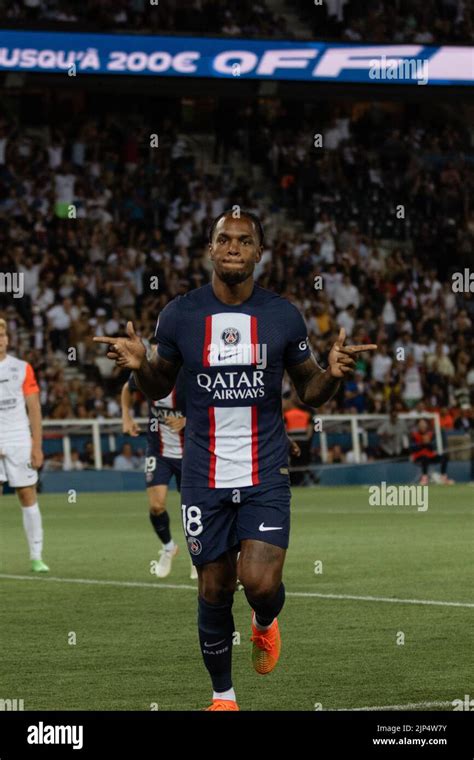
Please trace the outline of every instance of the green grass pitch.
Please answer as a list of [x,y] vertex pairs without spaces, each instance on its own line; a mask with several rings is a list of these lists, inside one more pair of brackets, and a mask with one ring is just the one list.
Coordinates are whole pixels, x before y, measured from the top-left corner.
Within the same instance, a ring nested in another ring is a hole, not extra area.
[[[262,677],[251,669],[250,610],[242,591],[236,594],[234,608],[235,626],[241,641],[233,646],[234,686],[242,710],[312,710],[320,703],[322,710],[451,701],[474,693],[471,664],[473,620],[473,488],[467,484],[451,487],[430,486],[428,511],[423,513],[409,507],[369,507],[367,487],[293,489],[292,530],[284,577],[288,595],[280,620],[283,642],[281,660],[274,672]],[[198,647],[196,623],[196,593],[189,578],[189,560],[183,539],[178,493],[168,495],[173,533],[181,548],[170,576],[161,582],[149,572],[160,547],[148,520],[145,492],[78,494],[76,504],[69,504],[66,495],[39,495],[45,531],[44,558],[51,568],[50,578],[95,580],[90,584],[52,581],[30,575],[27,548],[15,495],[0,498],[0,607],[2,611],[0,699],[24,699],[24,710],[197,710],[210,704],[210,685]],[[331,595],[456,602],[472,606],[455,606],[340,598]]]

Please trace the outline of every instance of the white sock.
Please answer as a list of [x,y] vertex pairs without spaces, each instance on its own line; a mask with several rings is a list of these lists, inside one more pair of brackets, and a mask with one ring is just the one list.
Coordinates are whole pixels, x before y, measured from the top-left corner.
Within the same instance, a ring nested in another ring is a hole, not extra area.
[[263,626],[258,623],[256,618],[256,614],[254,612],[254,619],[253,621],[256,628],[260,631],[266,631],[270,628],[274,621],[269,625],[267,626]]
[[166,551],[171,551],[174,549],[175,545],[174,541],[171,539],[168,543],[164,544],[163,547],[165,550]]
[[213,692],[213,700],[215,699],[219,699],[236,701],[236,698],[235,693],[233,688],[230,689],[224,692]]
[[41,515],[38,502],[33,505],[28,507],[22,507],[23,524],[30,551],[30,560],[38,560],[42,558],[43,539],[43,535]]

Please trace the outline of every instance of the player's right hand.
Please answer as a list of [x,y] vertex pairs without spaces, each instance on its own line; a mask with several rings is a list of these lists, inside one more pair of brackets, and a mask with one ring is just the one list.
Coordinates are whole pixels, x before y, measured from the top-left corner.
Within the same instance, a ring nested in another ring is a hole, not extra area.
[[301,453],[301,450],[298,444],[295,440],[289,439],[289,447],[290,455],[294,457],[300,457]]
[[174,417],[166,417],[165,424],[170,427],[173,432],[179,432],[185,427],[186,421],[185,417],[178,418]]
[[94,336],[93,341],[95,342],[108,344],[110,347],[107,353],[107,358],[114,360],[117,366],[133,370],[139,369],[146,355],[146,348],[142,341],[135,332],[132,321],[129,321],[126,328],[128,337],[124,338],[120,337],[116,338],[105,336]]
[[123,419],[122,424],[122,429],[123,433],[131,435],[133,437],[137,437],[141,431],[139,425],[130,417],[126,419]]

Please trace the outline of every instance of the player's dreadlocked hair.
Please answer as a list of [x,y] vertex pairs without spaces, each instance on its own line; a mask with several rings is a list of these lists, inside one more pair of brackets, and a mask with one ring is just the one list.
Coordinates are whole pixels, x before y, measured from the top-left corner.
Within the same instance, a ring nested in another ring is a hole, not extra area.
[[[258,234],[260,245],[264,245],[264,233],[262,225],[259,218],[253,213],[248,211],[240,210],[238,218],[245,217],[249,219],[253,223]],[[216,226],[220,219],[227,216],[234,216],[234,209],[229,209],[224,211],[215,218],[211,226],[209,233],[209,243],[211,243]]]

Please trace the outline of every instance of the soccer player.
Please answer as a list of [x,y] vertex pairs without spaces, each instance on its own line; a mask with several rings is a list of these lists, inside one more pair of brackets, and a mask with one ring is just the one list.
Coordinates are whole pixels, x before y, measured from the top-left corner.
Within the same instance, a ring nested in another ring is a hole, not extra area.
[[33,572],[48,572],[49,568],[42,560],[43,537],[42,520],[37,497],[36,484],[38,480],[37,470],[43,465],[42,438],[42,419],[38,385],[31,364],[7,353],[8,341],[7,322],[0,318],[0,485],[8,480],[10,486],[15,489],[21,505],[24,529],[30,552],[31,568]]
[[310,352],[305,324],[296,307],[274,293],[258,286],[252,276],[263,251],[264,234],[258,217],[242,210],[238,219],[229,211],[218,216],[212,224],[208,246],[213,269],[212,282],[173,300],[161,312],[157,326],[158,355],[148,362],[144,347],[131,322],[127,323],[127,338],[95,337],[96,341],[110,344],[107,356],[119,366],[132,369],[139,388],[150,398],[162,398],[171,391],[181,366],[185,377],[187,418],[182,476],[182,518],[189,551],[199,571],[198,623],[201,651],[214,688],[210,711],[238,710],[231,674],[233,623],[232,608],[237,573],[252,611],[253,668],[262,675],[271,672],[279,659],[281,643],[278,620],[285,598],[282,573],[289,536],[290,496],[288,465],[288,444],[281,411],[282,377],[286,368],[302,403],[316,408],[333,396],[343,378],[354,370],[356,353],[375,349],[374,345],[344,346],[345,334],[342,328],[328,356],[329,367],[323,371]]
[[[179,549],[171,537],[169,514],[166,508],[166,501],[169,482],[175,476],[178,492],[181,484],[181,467],[184,443],[184,430],[186,419],[183,413],[184,403],[182,383],[178,375],[177,385],[165,399],[153,401],[148,400],[149,414],[145,468],[145,477],[148,499],[150,520],[155,532],[163,545],[156,571],[157,578],[166,578],[170,573],[173,559]],[[136,384],[132,373],[122,389],[121,400],[123,432],[135,437],[139,435],[140,430],[131,413],[132,394],[139,390]],[[191,579],[197,579],[196,567],[191,563]]]

